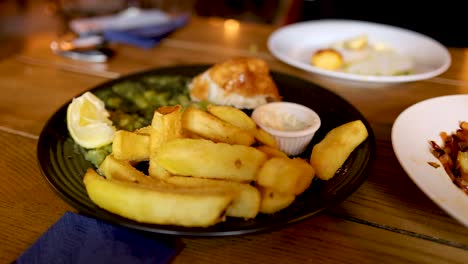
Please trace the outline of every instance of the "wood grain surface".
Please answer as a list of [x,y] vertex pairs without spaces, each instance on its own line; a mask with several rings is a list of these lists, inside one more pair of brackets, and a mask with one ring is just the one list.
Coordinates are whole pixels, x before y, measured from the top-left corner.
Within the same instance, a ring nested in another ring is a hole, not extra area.
[[49,43],[55,36],[54,32],[35,34],[25,39],[20,53],[0,60],[0,172],[0,227],[2,238],[0,242],[0,263],[11,263],[67,211],[75,211],[56,194],[40,172],[36,155],[37,139],[47,119],[61,106],[76,95],[108,80],[131,73],[157,67],[193,64],[211,64],[236,56],[256,56],[266,59],[272,70],[291,74],[318,84],[343,97],[359,109],[370,123],[377,137],[377,154],[367,181],[343,203],[315,216],[270,232],[242,236],[213,238],[182,238],[184,247],[172,263],[426,263],[468,263],[468,229],[450,217],[421,192],[400,166],[393,151],[390,138],[392,124],[398,115],[409,106],[424,99],[449,94],[463,94],[468,92],[468,67],[466,61],[467,49],[450,49],[453,61],[448,71],[435,78],[423,81],[382,86],[325,79],[293,68],[275,59],[268,51],[266,44],[269,35],[275,28],[271,26],[241,23],[237,32],[227,32],[223,19],[209,19],[193,18],[189,25],[176,32],[152,49],[144,49],[114,44],[116,55],[108,64],[87,64],[57,57],[49,51]]

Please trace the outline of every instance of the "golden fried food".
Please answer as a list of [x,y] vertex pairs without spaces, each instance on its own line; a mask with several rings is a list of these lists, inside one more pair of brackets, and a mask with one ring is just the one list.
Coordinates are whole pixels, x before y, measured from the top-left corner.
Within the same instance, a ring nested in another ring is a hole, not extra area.
[[[310,186],[315,174],[313,167],[305,160],[298,158],[291,159],[277,147],[275,138],[258,127],[252,119],[242,111],[231,106],[208,105],[207,112],[190,106],[185,110],[179,105],[158,108],[154,114],[151,125],[131,132],[118,130],[114,144],[114,152],[107,156],[100,165],[98,170],[102,176],[92,169],[87,170],[83,180],[89,197],[97,206],[126,218],[145,223],[177,225],[191,227],[204,227],[213,225],[224,220],[226,216],[248,219],[254,218],[260,213],[272,214],[287,207],[294,201],[296,196],[303,192]],[[147,175],[134,166],[140,161],[149,159],[149,167]]]
[[258,146],[257,149],[263,152],[267,155],[268,159],[275,157],[279,157],[287,159],[289,158],[287,154],[275,147],[273,147],[266,145],[260,145],[262,146]]
[[205,178],[213,178],[230,180],[244,182],[249,182],[254,180],[259,169],[266,159],[266,154],[252,147],[240,145],[232,145],[224,143],[216,143],[210,140],[181,138],[182,139],[175,139],[164,144],[160,148],[155,158],[157,163],[173,175],[190,176]]
[[253,133],[253,134],[256,140],[257,141],[262,144],[275,148],[278,148],[277,142],[275,138],[273,136],[262,129],[261,128],[257,128],[254,130],[250,132]]
[[243,111],[233,107],[225,106],[213,105],[211,104],[207,106],[207,111],[218,118],[230,124],[242,129],[247,130],[254,130],[256,127],[256,123]]
[[179,138],[184,137],[184,132],[182,126],[182,119],[183,109],[181,105],[174,106],[167,106],[158,108],[155,112],[152,121],[150,133],[151,137],[151,146],[150,148],[152,152],[161,146],[162,144],[175,138]]
[[229,105],[241,108],[252,109],[259,105],[272,101],[277,101],[281,100],[277,87],[270,75],[268,64],[262,59],[250,57],[241,57],[231,59],[221,63],[216,64],[201,74],[195,77],[189,87],[191,99],[197,101],[208,101],[220,105]]
[[310,186],[315,174],[314,170],[308,162],[300,158],[288,159],[290,158],[273,157],[265,162],[258,174],[256,180],[257,185],[268,188],[277,192],[297,195],[301,193]]
[[233,195],[228,189],[215,187],[206,188],[202,187],[197,188],[165,187],[147,186],[141,184],[103,178],[92,169],[88,169],[83,180],[88,194],[91,200],[98,206],[108,211],[138,222],[157,224],[179,225],[190,227],[206,227],[217,223],[225,219],[224,214],[227,208],[233,200]]
[[153,185],[161,185],[162,182],[157,179],[148,176],[131,165],[128,161],[116,159],[112,154],[106,157],[99,167],[99,172],[104,175],[108,179],[113,179],[143,184],[152,186]]
[[114,139],[112,145],[112,152],[114,156],[118,159],[126,160],[136,162],[148,160],[150,155],[150,136],[145,134],[139,134],[122,130],[120,130],[115,133]]
[[249,132],[224,121],[205,111],[193,107],[189,107],[184,112],[182,116],[182,125],[184,129],[203,138],[211,140],[215,142],[222,142],[232,144],[246,145],[247,146],[252,145],[255,141],[255,137]]
[[270,214],[277,212],[287,207],[293,203],[296,197],[296,195],[289,193],[281,193],[269,188],[262,187],[258,187],[261,195],[261,200],[260,211],[261,213]]
[[154,114],[152,121],[150,132],[150,154],[149,171],[149,175],[156,178],[165,178],[169,176],[169,172],[168,172],[157,163],[155,158],[161,145],[175,138],[179,138],[184,137],[184,133],[181,120],[183,111],[182,107],[179,105],[174,106],[170,106],[160,107]]
[[198,187],[203,186],[207,187],[216,186],[228,188],[232,190],[235,194],[231,205],[227,209],[226,214],[227,216],[238,217],[246,219],[254,218],[259,213],[261,198],[258,189],[248,184],[231,181],[199,178],[180,176],[173,176],[166,179],[165,181],[171,184],[188,187]]
[[150,135],[151,126],[147,126],[137,129],[134,131],[133,132],[137,134],[144,135]]
[[312,55],[311,60],[312,65],[316,66],[316,67],[328,70],[335,70],[339,69],[343,66],[344,62],[344,60],[342,56],[339,52],[335,50],[330,48],[331,49],[322,49],[317,51]]
[[342,166],[353,150],[365,140],[368,136],[368,132],[365,126],[361,120],[355,120],[339,126],[329,131],[321,142],[320,142],[313,147],[310,159],[310,163],[315,170],[317,177],[323,180],[328,180],[333,177],[338,169]]

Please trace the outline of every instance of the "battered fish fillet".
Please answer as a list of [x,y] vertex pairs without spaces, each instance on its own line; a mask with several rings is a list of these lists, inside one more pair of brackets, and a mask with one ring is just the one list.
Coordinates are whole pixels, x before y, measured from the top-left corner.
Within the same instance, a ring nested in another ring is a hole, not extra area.
[[281,100],[277,87],[270,75],[267,63],[261,59],[248,57],[238,57],[215,65],[194,78],[189,87],[191,99],[195,101],[208,101],[215,104],[222,105],[228,105],[243,109],[252,109],[260,105],[268,102]]

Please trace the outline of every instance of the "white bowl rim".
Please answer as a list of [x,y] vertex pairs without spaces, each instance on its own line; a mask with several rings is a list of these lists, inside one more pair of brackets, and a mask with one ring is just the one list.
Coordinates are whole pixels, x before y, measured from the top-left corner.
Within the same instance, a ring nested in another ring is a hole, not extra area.
[[[348,19],[318,19],[320,20],[298,22],[279,28],[270,35],[267,41],[267,45],[269,50],[273,56],[287,64],[306,71],[324,76],[348,80],[376,83],[392,83],[409,82],[423,80],[435,77],[445,72],[450,66],[452,62],[450,53],[446,47],[438,41],[424,34],[408,29],[390,25],[367,21]],[[396,31],[406,35],[411,35],[419,39],[419,41],[426,43],[431,43],[438,52],[443,53],[439,59],[440,63],[439,67],[435,69],[418,73],[406,75],[390,76],[366,75],[362,75],[344,72],[340,72],[321,69],[312,65],[308,65],[293,58],[281,51],[279,47],[283,43],[281,39],[283,35],[289,32],[293,32],[299,29],[310,26],[339,26],[342,25],[359,25],[368,27],[381,29],[383,31]]]
[[[252,118],[257,124],[259,126],[264,130],[269,133],[275,136],[285,137],[292,138],[303,137],[312,135],[320,128],[321,124],[321,120],[319,115],[312,109],[301,104],[290,102],[286,102],[282,101],[280,102],[272,102],[265,104],[256,107],[252,113]],[[293,108],[297,110],[305,112],[312,116],[315,120],[311,125],[302,130],[288,131],[279,130],[271,128],[262,124],[258,117],[258,113],[264,109],[269,108],[273,108],[277,109],[282,106],[285,107]]]

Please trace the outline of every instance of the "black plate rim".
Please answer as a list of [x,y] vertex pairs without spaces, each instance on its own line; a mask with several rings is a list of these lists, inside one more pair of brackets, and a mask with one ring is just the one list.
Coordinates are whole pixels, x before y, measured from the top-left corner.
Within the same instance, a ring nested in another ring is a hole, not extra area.
[[[193,228],[163,225],[145,224],[126,219],[108,212],[104,210],[110,217],[100,215],[93,209],[84,207],[73,197],[69,197],[67,193],[59,186],[55,185],[55,181],[47,174],[50,169],[45,166],[46,162],[43,157],[44,149],[47,149],[47,133],[46,128],[50,127],[59,111],[67,107],[72,99],[62,104],[46,122],[39,136],[36,153],[37,155],[37,161],[42,175],[57,195],[70,205],[81,213],[86,215],[116,224],[143,231],[146,231],[163,235],[194,237],[216,237],[240,235],[270,231],[301,221],[319,213],[326,209],[337,205],[341,203],[353,193],[366,181],[375,158],[376,148],[375,135],[369,123],[359,110],[341,96],[329,90],[302,78],[277,71],[271,71],[272,76],[279,76],[296,79],[302,82],[306,82],[322,92],[338,99],[349,106],[354,109],[355,113],[367,128],[369,135],[365,142],[368,148],[366,155],[366,163],[360,169],[358,175],[354,177],[352,182],[340,193],[339,198],[336,194],[330,199],[324,202],[322,207],[310,212],[294,218],[260,227],[249,229],[230,230],[220,231],[206,231],[210,228]],[[80,95],[87,91],[93,91],[126,80],[135,79],[153,73],[163,72],[169,70],[198,69],[200,72],[205,69],[209,68],[212,64],[185,64],[179,65],[154,68],[147,70],[128,74],[115,79],[109,80],[95,86],[76,95],[75,97]]]

